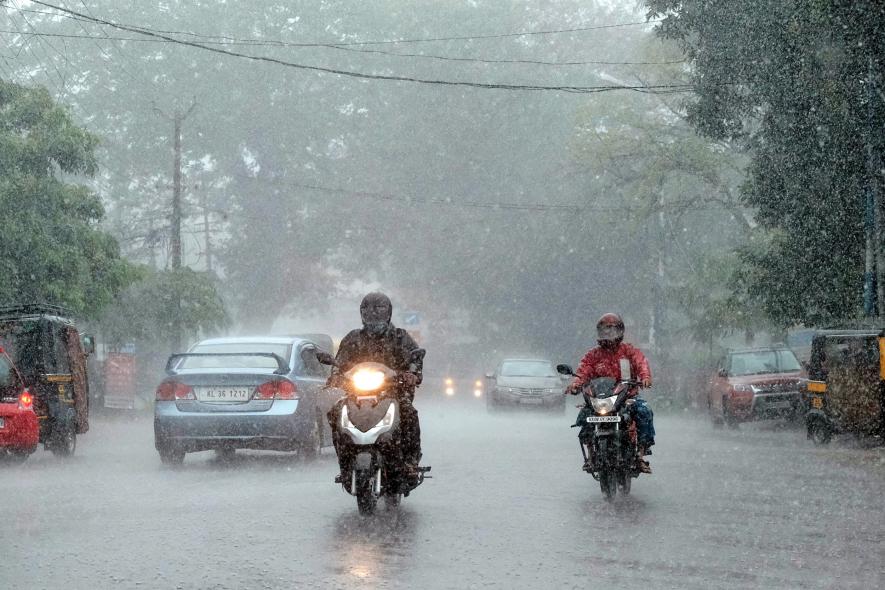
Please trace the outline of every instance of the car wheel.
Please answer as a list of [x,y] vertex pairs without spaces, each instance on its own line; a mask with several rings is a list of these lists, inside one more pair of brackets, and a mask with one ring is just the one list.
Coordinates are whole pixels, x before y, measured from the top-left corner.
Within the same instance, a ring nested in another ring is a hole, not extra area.
[[184,450],[172,445],[164,445],[158,450],[161,461],[164,465],[177,466],[182,464],[186,454]]
[[222,447],[224,448],[216,449],[215,453],[218,459],[224,462],[228,462],[232,461],[235,457],[236,453],[236,449],[229,447]]
[[8,452],[0,451],[0,463],[11,465],[15,465],[23,463],[28,457],[30,453],[28,452],[16,450],[9,450]]
[[71,428],[64,428],[52,433],[50,442],[48,446],[50,451],[56,456],[63,457],[70,457],[75,453],[77,441],[76,432]]
[[320,418],[316,417],[312,422],[312,428],[308,434],[298,445],[298,456],[303,459],[310,461],[315,459],[320,454],[322,446],[322,430]]
[[739,428],[739,422],[737,418],[732,414],[728,407],[727,400],[723,399],[722,404],[722,408],[723,420],[726,425],[731,429],[735,430]]
[[707,403],[707,410],[712,424],[714,428],[721,428],[723,425],[723,420],[721,416],[716,415],[716,414],[712,407],[712,404],[708,396]]

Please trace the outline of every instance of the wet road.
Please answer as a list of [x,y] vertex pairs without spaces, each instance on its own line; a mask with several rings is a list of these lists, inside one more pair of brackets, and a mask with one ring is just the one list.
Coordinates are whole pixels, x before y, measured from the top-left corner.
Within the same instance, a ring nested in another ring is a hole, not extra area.
[[488,416],[480,403],[460,406],[447,400],[419,405],[425,437],[425,456],[435,475],[404,502],[399,512],[359,518],[354,500],[331,482],[337,468],[331,450],[311,465],[280,454],[240,453],[228,464],[207,453],[189,455],[181,469],[163,468],[153,448],[150,419],[95,418],[73,460],[63,461],[39,450],[22,466],[0,467],[0,553],[0,588],[100,588],[579,588],[750,588],[866,589],[885,588],[885,452],[839,441],[822,450],[805,441],[802,432],[758,423],[736,431],[714,431],[705,421],[689,417],[657,416],[658,441],[652,461],[655,475],[635,480],[631,497],[606,504],[595,481],[581,472],[575,429],[568,429],[568,417],[523,412]]

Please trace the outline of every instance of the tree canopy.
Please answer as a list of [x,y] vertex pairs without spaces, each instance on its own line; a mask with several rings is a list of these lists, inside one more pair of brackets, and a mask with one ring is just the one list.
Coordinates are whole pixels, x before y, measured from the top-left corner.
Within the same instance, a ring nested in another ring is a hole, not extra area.
[[68,112],[54,102],[44,88],[28,88],[0,80],[0,243],[0,302],[11,303],[38,301],[63,305],[79,313],[93,315],[111,300],[129,279],[128,264],[121,259],[116,240],[99,228],[104,211],[101,201],[93,192],[66,179],[74,175],[94,174],[96,168],[95,151],[97,138],[74,124]]
[[741,298],[761,306],[771,320],[782,326],[796,324],[819,325],[861,313],[864,266],[864,201],[867,189],[884,187],[881,170],[872,171],[867,160],[869,153],[882,153],[885,118],[881,91],[885,62],[885,14],[882,3],[841,1],[759,0],[742,4],[740,11],[729,4],[694,0],[648,0],[649,17],[664,18],[658,27],[659,34],[679,42],[691,60],[696,96],[687,104],[689,121],[704,135],[737,141],[751,152],[751,160],[741,194],[745,204],[753,208],[764,233],[741,253],[742,268],[734,283]]

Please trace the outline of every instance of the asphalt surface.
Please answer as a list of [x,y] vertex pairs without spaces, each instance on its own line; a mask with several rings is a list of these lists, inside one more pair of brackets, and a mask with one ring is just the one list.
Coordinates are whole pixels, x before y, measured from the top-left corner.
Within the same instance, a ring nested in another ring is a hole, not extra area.
[[309,465],[287,454],[240,452],[228,463],[209,453],[190,454],[180,469],[163,468],[153,448],[150,417],[95,417],[74,458],[64,461],[40,450],[21,466],[0,466],[0,588],[165,588],[202,589],[267,588],[629,588],[729,589],[733,588],[870,589],[885,587],[885,451],[842,438],[822,450],[805,441],[803,431],[766,422],[742,427],[739,431],[718,430],[692,415],[657,416],[658,443],[651,458],[654,474],[634,481],[632,496],[606,504],[595,481],[581,471],[575,430],[567,427],[572,416],[527,411],[488,416],[482,404],[448,399],[417,404],[422,418],[425,456],[434,476],[405,500],[399,510],[360,518],[355,501],[332,482],[337,466],[331,449]]

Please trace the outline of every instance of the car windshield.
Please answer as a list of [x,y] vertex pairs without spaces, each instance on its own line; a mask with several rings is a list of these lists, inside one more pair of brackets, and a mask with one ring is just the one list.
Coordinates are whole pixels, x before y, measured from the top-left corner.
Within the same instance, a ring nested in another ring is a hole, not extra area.
[[[278,365],[275,359],[268,357],[256,356],[245,354],[241,356],[197,357],[186,357],[181,360],[178,369],[187,369],[224,368],[241,369],[277,369]],[[202,354],[211,353],[274,353],[288,363],[291,352],[291,345],[286,343],[267,343],[255,342],[243,343],[234,342],[218,344],[198,344],[189,352]]]
[[4,355],[0,355],[0,399],[4,399],[13,396],[17,396],[20,392],[20,388],[17,375],[8,358]]
[[552,364],[547,361],[529,361],[520,360],[516,361],[503,361],[499,375],[506,376],[544,377],[555,377],[557,374]]
[[801,370],[801,365],[791,350],[760,350],[736,353],[731,354],[729,374],[737,376],[773,373],[795,372]]

